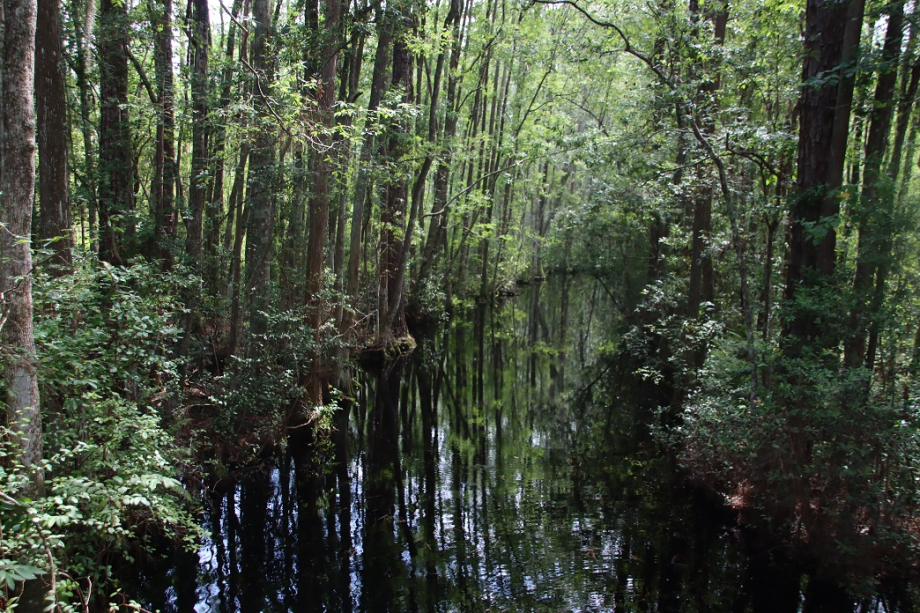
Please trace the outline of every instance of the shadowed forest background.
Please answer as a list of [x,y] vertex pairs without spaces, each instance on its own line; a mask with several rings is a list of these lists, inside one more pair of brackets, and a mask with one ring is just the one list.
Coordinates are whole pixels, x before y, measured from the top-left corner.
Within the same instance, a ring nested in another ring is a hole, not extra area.
[[188,0],[3,0],[0,117],[0,387],[7,418],[0,437],[0,608],[95,610],[394,610],[910,611],[920,601],[920,270],[918,169],[920,8],[914,0],[670,0],[630,3],[613,0]]

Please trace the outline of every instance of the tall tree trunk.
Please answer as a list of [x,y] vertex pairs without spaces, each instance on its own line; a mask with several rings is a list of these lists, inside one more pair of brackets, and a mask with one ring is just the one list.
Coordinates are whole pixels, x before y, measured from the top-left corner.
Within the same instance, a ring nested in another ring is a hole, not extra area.
[[[305,269],[305,252],[307,240],[305,232],[305,209],[304,205],[309,189],[309,173],[310,156],[306,146],[298,142],[293,155],[293,169],[291,173],[292,193],[285,211],[285,223],[281,223],[285,230],[281,243],[281,268],[279,275],[281,308],[290,309],[300,307],[305,297],[304,282],[307,276]],[[304,99],[304,106],[311,104]]]
[[37,6],[35,0],[3,0],[0,25],[3,32],[0,71],[0,196],[0,221],[3,227],[0,237],[0,333],[4,348],[4,376],[6,388],[6,424],[16,447],[13,461],[27,469],[35,469],[26,496],[36,496],[42,493],[42,474],[39,469],[42,458],[42,432],[33,329],[31,229],[35,172],[34,57]]
[[[323,283],[324,250],[328,231],[329,207],[329,192],[334,159],[332,130],[335,123],[333,112],[336,96],[336,80],[338,57],[338,50],[340,46],[339,23],[341,5],[339,0],[324,0],[326,41],[321,52],[322,63],[319,78],[316,105],[318,117],[316,123],[322,127],[323,131],[319,138],[320,148],[314,159],[314,182],[309,211],[309,226],[310,230],[307,255],[307,276],[306,287],[311,304],[309,325],[314,330],[315,340],[320,342],[320,329],[323,318],[323,306],[319,296]],[[313,358],[314,371],[308,390],[309,401],[314,405],[322,405],[321,381],[317,371],[321,370],[322,353],[318,348]]]
[[[405,279],[415,226],[420,216],[424,197],[426,181],[435,157],[435,151],[427,153],[413,185],[411,193],[411,209],[400,251],[400,256],[394,283],[395,295],[390,297],[383,325],[383,329],[390,329],[403,307],[405,288]],[[443,48],[438,54],[429,103],[428,131],[427,140],[432,149],[437,143],[438,131],[438,104],[445,61],[445,56]],[[452,31],[460,16],[460,2],[453,0],[445,20],[443,28],[445,34]]]
[[[83,169],[82,195],[87,203],[88,231],[88,240],[91,250],[97,250],[97,211],[96,174],[91,116],[90,89],[87,76],[89,71],[89,46],[95,22],[95,0],[87,0],[80,27],[76,27],[74,46],[76,50],[74,69],[76,84],[79,95],[79,108],[81,133],[83,144]],[[78,22],[77,15],[73,21]],[[83,241],[87,239],[84,234]]]
[[192,149],[191,172],[189,183],[189,213],[186,223],[186,253],[190,265],[201,273],[202,235],[204,210],[207,205],[208,187],[207,175],[208,163],[208,94],[209,90],[208,77],[208,68],[210,41],[208,0],[194,0],[194,23],[190,38],[193,54],[191,84],[192,110]]
[[825,347],[836,343],[832,334],[822,333],[820,321],[827,314],[794,303],[801,290],[819,287],[829,282],[835,270],[836,233],[834,224],[839,214],[839,200],[835,193],[842,182],[854,82],[852,69],[857,56],[865,0],[852,0],[836,3],[808,0],[806,11],[805,49],[802,74],[803,86],[799,106],[799,136],[797,166],[797,194],[790,211],[791,230],[786,274],[785,299],[790,312],[784,323],[783,335],[789,357],[802,355],[802,349],[820,337]]
[[[188,265],[201,276],[205,271],[202,260],[202,236],[204,213],[208,203],[208,185],[207,172],[209,165],[208,143],[209,121],[208,97],[209,89],[208,63],[209,59],[210,37],[208,0],[193,0],[194,20],[189,43],[193,52],[191,84],[192,108],[192,147],[191,174],[189,182],[189,212],[186,221],[186,235],[185,248]],[[197,328],[195,320],[201,289],[193,286],[185,295],[184,333],[181,345],[181,354],[187,356],[191,339]]]
[[[325,12],[324,28],[327,32],[328,39],[321,52],[322,61],[319,77],[319,86],[316,93],[317,123],[324,130],[319,139],[319,148],[314,159],[314,179],[309,211],[309,239],[307,257],[307,293],[314,302],[316,294],[321,290],[324,259],[324,249],[327,238],[329,211],[329,189],[334,156],[332,149],[333,141],[331,131],[334,126],[333,110],[336,98],[335,92],[339,41],[338,29],[340,6],[340,0],[324,0]],[[312,316],[314,329],[318,329],[321,313],[316,307]]]
[[[224,199],[225,152],[227,136],[227,125],[225,121],[219,121],[211,127],[208,149],[211,156],[211,164],[204,233],[204,275],[206,291],[212,295],[217,295],[220,289],[223,269],[221,258],[227,254],[226,248],[221,252],[220,230]],[[237,29],[235,23],[230,23],[225,48],[225,64],[222,72],[220,94],[217,113],[225,113],[230,103],[234,72],[233,61]],[[234,208],[230,205],[227,210],[225,236],[231,231],[235,214]],[[242,0],[234,0],[231,12],[232,19],[237,20],[242,7]]]
[[151,0],[149,7],[150,18],[154,31],[154,59],[158,116],[154,164],[154,173],[151,192],[151,213],[155,224],[148,252],[151,256],[161,258],[166,269],[172,266],[172,243],[175,235],[176,217],[174,199],[174,190],[177,174],[174,140],[175,123],[172,36],[172,0],[159,0],[156,4]]
[[[405,320],[399,303],[398,274],[402,243],[397,238],[397,229],[403,228],[408,196],[408,183],[398,166],[404,162],[403,158],[409,151],[409,132],[406,119],[388,126],[386,141],[381,158],[395,169],[386,182],[383,205],[381,211],[381,235],[379,247],[378,294],[378,335],[386,343],[394,334],[398,336],[405,332]],[[394,38],[391,86],[402,91],[401,103],[412,104],[413,96],[411,80],[412,72],[412,58],[408,48],[405,32],[399,27]],[[405,14],[400,21],[407,18]]]
[[231,304],[228,345],[228,355],[235,355],[241,334],[242,324],[242,299],[245,294],[241,284],[242,272],[242,257],[243,243],[248,225],[248,208],[244,208],[244,182],[246,167],[251,148],[248,142],[244,141],[241,145],[239,162],[236,169],[229,205],[235,209],[236,224],[234,229],[229,276],[230,280],[228,286]]
[[[349,255],[346,279],[346,294],[354,304],[358,300],[360,267],[363,239],[363,232],[365,205],[370,192],[371,164],[376,157],[376,140],[372,130],[365,130],[361,152],[359,157],[354,202],[352,212],[349,248]],[[386,77],[388,73],[389,51],[392,40],[388,27],[385,21],[383,9],[378,6],[377,14],[378,28],[377,43],[368,106],[368,116],[372,117],[376,112],[387,86]],[[343,319],[343,329],[348,330],[354,324],[353,312],[346,308]]]
[[859,232],[857,261],[853,287],[855,301],[850,318],[850,334],[845,343],[845,364],[850,368],[858,368],[864,364],[868,321],[875,314],[871,308],[873,283],[876,272],[885,266],[885,244],[892,230],[891,223],[893,193],[881,194],[894,186],[881,186],[886,177],[882,170],[883,159],[887,151],[895,103],[895,90],[901,46],[904,0],[895,3],[889,17],[881,61],[881,71],[877,79],[875,94],[871,107],[869,131],[865,151],[864,180],[861,198],[854,208]]
[[127,50],[129,31],[126,3],[115,0],[101,0],[97,39],[100,75],[100,91],[99,196],[98,200],[99,218],[99,259],[114,265],[122,265],[127,257],[125,242],[133,235],[134,195],[133,185],[134,167],[128,108],[128,63]]
[[[865,364],[869,372],[873,370],[878,346],[881,323],[879,315],[884,297],[887,279],[892,263],[893,220],[889,216],[901,206],[900,194],[896,189],[899,178],[903,179],[905,185],[909,184],[913,157],[913,138],[916,134],[908,128],[920,81],[920,56],[916,48],[916,26],[912,26],[910,33],[910,47],[912,51],[912,65],[903,69],[901,94],[898,106],[895,136],[887,171],[887,175],[891,181],[890,192],[885,194],[888,201],[885,221],[888,225],[881,249],[882,257],[876,271],[875,286],[870,311],[874,316],[870,324],[866,352]],[[909,140],[904,176],[900,177],[901,162],[905,140]],[[906,137],[911,131],[911,138]]]
[[459,0],[451,0],[451,6],[448,14],[452,24],[452,44],[450,53],[445,104],[444,128],[434,177],[432,215],[423,249],[417,284],[422,284],[430,273],[432,264],[446,241],[446,235],[448,216],[448,197],[452,142],[456,133],[459,115],[457,105],[459,76],[458,71],[463,39],[461,27],[463,2]]
[[268,55],[272,26],[271,21],[270,4],[268,0],[253,0],[254,33],[252,47],[252,66],[256,76],[253,85],[254,98],[260,121],[253,143],[250,155],[249,184],[247,191],[249,207],[246,253],[246,289],[249,305],[250,328],[253,335],[261,335],[267,331],[267,321],[264,314],[270,304],[272,244],[273,240],[274,172],[274,151],[273,118],[268,107],[273,75],[272,63]]
[[52,274],[63,274],[72,268],[72,233],[69,198],[68,141],[69,128],[67,123],[66,90],[59,19],[59,0],[41,0],[38,4],[38,13],[36,37],[35,76],[38,146],[39,154],[40,237],[44,241],[52,241],[50,246],[55,255],[53,259]]
[[[693,213],[687,315],[695,319],[699,318],[701,303],[714,301],[714,279],[712,258],[709,247],[712,237],[712,207],[713,191],[707,177],[699,176],[697,185],[692,188],[694,195],[692,202]],[[721,83],[718,60],[703,61],[693,58],[698,64],[691,66],[691,74],[704,73],[695,103],[700,110],[701,131],[709,137],[715,130],[715,123],[712,116],[718,105],[717,98]],[[716,11],[707,11],[705,16],[713,23],[713,44],[718,47],[724,46],[728,16],[727,2],[720,2]],[[703,14],[697,0],[690,0],[689,7],[694,23],[698,22]],[[699,366],[704,358],[705,351],[694,352],[694,360]]]

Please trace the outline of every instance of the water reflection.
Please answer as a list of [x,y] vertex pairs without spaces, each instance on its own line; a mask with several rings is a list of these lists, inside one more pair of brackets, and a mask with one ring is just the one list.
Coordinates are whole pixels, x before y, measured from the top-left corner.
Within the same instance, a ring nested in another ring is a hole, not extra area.
[[[498,307],[476,306],[469,318],[457,319],[433,338],[422,339],[411,357],[360,373],[355,382],[355,406],[347,406],[337,417],[339,432],[333,439],[336,461],[320,470],[308,464],[294,442],[279,467],[215,487],[204,522],[213,535],[192,559],[149,574],[149,605],[168,611],[234,611],[756,611],[797,611],[803,605],[802,576],[774,547],[746,557],[731,522],[701,513],[670,459],[649,440],[641,400],[587,367],[616,324],[603,292],[592,279],[572,278],[531,287]],[[815,596],[805,610],[853,610],[844,603]],[[821,608],[820,602],[835,602],[836,609]]]

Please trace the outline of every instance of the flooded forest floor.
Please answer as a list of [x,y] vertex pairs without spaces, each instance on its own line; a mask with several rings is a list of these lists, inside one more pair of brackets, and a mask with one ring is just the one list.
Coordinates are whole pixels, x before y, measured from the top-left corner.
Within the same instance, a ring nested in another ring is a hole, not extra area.
[[145,607],[165,611],[765,611],[896,610],[897,604],[879,598],[859,601],[810,579],[782,553],[739,527],[736,517],[687,481],[672,453],[649,433],[657,415],[632,378],[618,379],[609,362],[621,324],[597,281],[586,277],[552,277],[494,305],[479,305],[443,326],[403,360],[377,370],[357,372],[353,402],[341,400],[336,433],[320,455],[327,459],[316,467],[292,443],[270,464],[215,483],[203,497],[205,538],[195,554],[172,553],[159,560],[138,561],[136,589]]

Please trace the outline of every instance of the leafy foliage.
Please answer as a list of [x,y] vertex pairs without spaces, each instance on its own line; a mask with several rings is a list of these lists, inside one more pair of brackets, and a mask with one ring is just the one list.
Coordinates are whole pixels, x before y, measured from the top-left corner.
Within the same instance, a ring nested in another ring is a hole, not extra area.
[[41,280],[36,298],[39,315],[36,330],[42,389],[50,410],[44,411],[44,461],[31,469],[44,474],[45,495],[33,500],[17,498],[33,475],[8,461],[14,457],[8,442],[1,443],[0,488],[2,495],[2,558],[6,559],[4,597],[11,601],[17,585],[41,570],[43,577],[55,579],[61,605],[76,596],[74,591],[83,581],[101,588],[113,580],[110,566],[120,558],[128,558],[153,539],[166,537],[194,545],[198,533],[188,494],[180,481],[182,467],[187,466],[191,451],[178,445],[167,424],[174,423],[168,411],[167,388],[176,386],[178,363],[172,355],[179,329],[173,324],[178,313],[177,287],[186,280],[179,274],[163,274],[142,263],[126,268],[97,267],[88,262],[74,275]]

